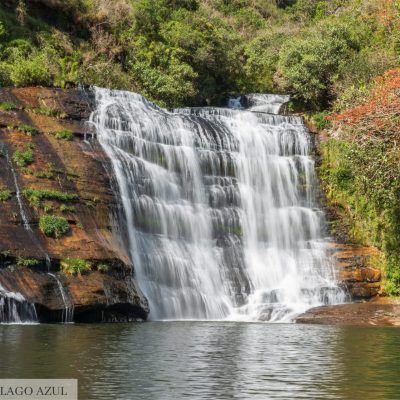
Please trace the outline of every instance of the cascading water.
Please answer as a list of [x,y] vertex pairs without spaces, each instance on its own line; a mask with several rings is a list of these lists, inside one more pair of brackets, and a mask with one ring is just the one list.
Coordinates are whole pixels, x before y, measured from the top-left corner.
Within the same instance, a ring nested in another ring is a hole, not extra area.
[[66,324],[67,323],[71,323],[73,322],[74,310],[74,306],[67,295],[67,294],[63,286],[61,281],[59,279],[55,274],[49,272],[48,275],[49,275],[55,280],[56,280],[58,288],[60,293],[64,308],[63,309],[61,318],[61,322]]
[[[152,319],[216,319],[286,321],[313,306],[344,301],[345,296],[335,283],[333,265],[326,252],[326,243],[323,238],[323,213],[318,209],[315,198],[316,180],[313,161],[309,154],[311,145],[309,135],[300,118],[239,110],[208,108],[178,109],[171,112],[158,108],[137,94],[95,88],[97,107],[90,120],[97,128],[98,139],[112,162],[123,208],[129,250],[139,284],[149,300]],[[273,96],[267,104],[277,104],[277,97]]]
[[[37,322],[37,316],[34,304],[28,302],[22,294],[8,291],[0,284],[0,323],[26,323]],[[12,163],[10,156],[4,144],[0,142],[0,153],[5,155],[8,164],[12,175],[17,200],[20,212],[21,219],[25,229],[32,238],[33,236],[33,232],[29,223],[29,221],[22,202],[21,193],[18,183],[17,175]],[[34,237],[35,241],[36,244],[38,242]]]
[[34,305],[27,301],[24,296],[20,293],[11,292],[7,290],[0,284],[0,323],[30,323],[37,322],[37,316],[36,311]]

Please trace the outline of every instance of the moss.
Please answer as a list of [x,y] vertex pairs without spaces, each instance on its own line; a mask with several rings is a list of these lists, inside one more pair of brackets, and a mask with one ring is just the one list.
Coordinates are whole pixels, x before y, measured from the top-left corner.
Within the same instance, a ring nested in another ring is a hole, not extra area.
[[67,234],[70,230],[68,222],[65,218],[52,215],[44,216],[40,217],[39,222],[39,228],[45,236],[55,238],[59,238]]
[[82,273],[88,272],[90,271],[92,267],[91,263],[85,260],[81,259],[76,259],[66,258],[68,259],[63,259],[60,264],[61,266],[62,271],[67,274],[74,275],[82,275]]

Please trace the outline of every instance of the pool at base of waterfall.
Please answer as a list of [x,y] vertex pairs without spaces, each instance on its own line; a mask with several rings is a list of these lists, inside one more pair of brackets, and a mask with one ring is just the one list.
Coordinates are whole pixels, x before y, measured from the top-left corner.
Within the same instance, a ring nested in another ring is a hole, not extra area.
[[280,399],[391,400],[400,398],[400,382],[398,378],[400,367],[400,336],[397,328],[317,326],[294,324],[275,324],[224,322],[151,322],[142,324],[68,325],[35,325],[29,326],[7,325],[0,326],[0,378],[75,378],[79,380],[79,399],[84,400],[197,400],[224,399],[257,400]]

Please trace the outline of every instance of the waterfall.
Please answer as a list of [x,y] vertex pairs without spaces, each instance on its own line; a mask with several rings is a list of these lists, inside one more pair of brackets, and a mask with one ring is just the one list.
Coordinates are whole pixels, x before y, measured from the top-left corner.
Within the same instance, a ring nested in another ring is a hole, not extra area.
[[52,278],[56,280],[58,288],[60,293],[64,308],[63,309],[61,318],[61,322],[65,324],[67,323],[71,323],[73,322],[74,310],[74,306],[72,302],[73,301],[68,300],[68,297],[66,292],[62,284],[62,283],[56,275],[52,273],[48,272],[48,273]]
[[264,104],[263,112],[222,108],[192,108],[169,111],[159,108],[137,94],[95,88],[96,108],[90,119],[96,128],[99,141],[112,163],[124,213],[122,222],[126,227],[126,242],[139,284],[149,301],[151,319],[213,319],[289,321],[310,307],[344,301],[345,295],[336,285],[332,260],[327,255],[327,244],[324,238],[324,216],[316,201],[317,184],[313,160],[310,156],[311,144],[310,136],[300,117],[267,114],[265,110],[277,112],[286,98],[264,95],[250,95],[248,104],[251,110]]
[[25,298],[21,293],[7,291],[0,283],[0,323],[30,323],[37,322],[37,316],[36,312],[35,307],[32,303],[28,302]]

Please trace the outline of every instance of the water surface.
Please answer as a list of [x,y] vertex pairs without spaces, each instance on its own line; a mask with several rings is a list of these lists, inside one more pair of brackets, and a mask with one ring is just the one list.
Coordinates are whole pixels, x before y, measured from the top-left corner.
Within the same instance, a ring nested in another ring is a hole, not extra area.
[[395,328],[328,327],[287,324],[188,322],[150,322],[141,324],[89,325],[34,325],[30,326],[0,325],[0,378],[79,378],[80,400],[114,400],[247,399],[347,399],[355,400],[400,399],[400,330]]

